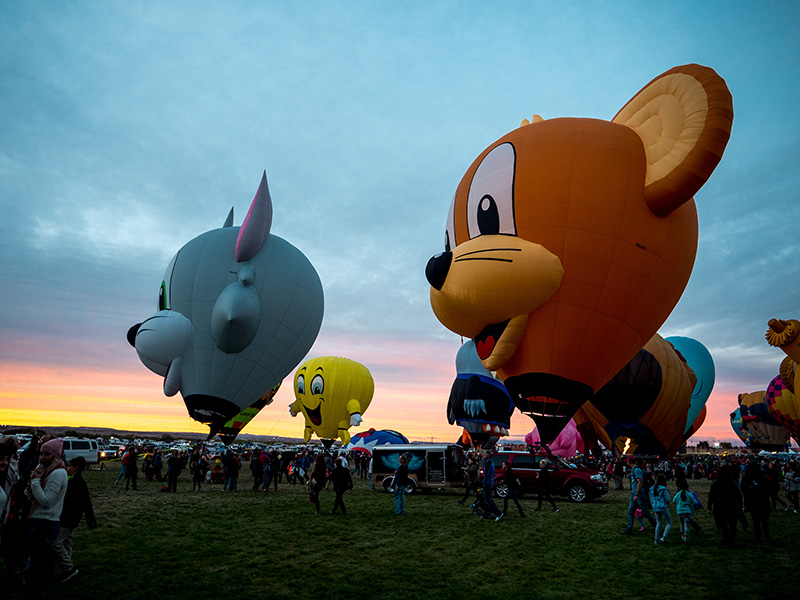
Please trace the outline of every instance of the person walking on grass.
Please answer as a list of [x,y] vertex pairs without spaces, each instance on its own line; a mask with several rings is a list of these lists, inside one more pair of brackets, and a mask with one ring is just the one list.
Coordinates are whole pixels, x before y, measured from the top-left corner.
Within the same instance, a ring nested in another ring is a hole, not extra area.
[[630,492],[626,528],[620,533],[625,534],[632,534],[634,519],[637,516],[647,519],[651,525],[655,525],[655,519],[649,511],[644,482],[644,474],[641,459],[630,458],[630,464],[631,468],[630,475]]
[[330,512],[332,515],[337,513],[337,509],[341,506],[342,515],[346,515],[346,508],[343,501],[343,495],[345,491],[353,489],[353,483],[351,474],[348,468],[344,466],[342,458],[336,458],[334,468],[331,474],[330,478],[335,494],[335,501],[332,509]]
[[669,533],[672,527],[672,522],[669,507],[671,500],[666,484],[666,476],[662,473],[658,473],[655,484],[651,489],[651,504],[656,517],[655,536],[654,544],[663,544],[666,540]]
[[551,496],[551,489],[549,463],[546,459],[542,459],[539,464],[540,470],[537,477],[538,497],[538,505],[535,511],[541,511],[543,500],[544,498],[551,504],[553,512],[557,513],[560,512]]
[[393,494],[394,498],[394,509],[395,515],[405,515],[405,495],[408,478],[407,458],[402,454],[399,458],[399,465],[394,475],[393,484],[394,490]]
[[327,471],[324,459],[320,453],[315,458],[309,479],[308,484],[309,501],[315,505],[315,515],[320,515],[320,509],[319,494],[327,483]]
[[753,523],[753,529],[756,542],[761,542],[762,531],[767,542],[771,541],[769,518],[771,507],[768,485],[764,472],[760,464],[756,462],[751,462],[747,465],[741,485],[741,490],[743,497],[745,510],[750,513]]
[[73,533],[85,515],[88,529],[95,529],[97,524],[87,484],[82,476],[88,465],[84,457],[78,456],[69,461],[66,470],[68,478],[67,489],[60,518],[60,528],[59,533],[52,545],[53,552],[56,563],[60,570],[60,580],[63,584],[77,575],[78,571],[72,559]]
[[491,457],[491,452],[487,451],[484,453],[482,491],[483,513],[480,518],[485,519],[495,515],[495,520],[499,521],[505,514],[497,507],[492,498],[493,494],[496,469]]
[[673,500],[676,506],[676,512],[680,521],[680,527],[682,539],[684,543],[688,542],[689,536],[689,528],[692,521],[692,517],[698,507],[698,503],[694,495],[689,489],[688,482],[684,477],[676,481],[678,490]]
[[728,465],[723,465],[717,473],[717,477],[710,487],[707,508],[713,514],[716,527],[722,534],[724,544],[729,547],[734,547],[738,521],[742,518],[743,503],[741,491],[734,481],[732,470]]
[[510,464],[506,461],[502,463],[503,469],[503,480],[506,486],[506,495],[504,499],[503,514],[507,514],[509,500],[513,501],[518,509],[520,518],[526,517],[518,498],[519,481]]

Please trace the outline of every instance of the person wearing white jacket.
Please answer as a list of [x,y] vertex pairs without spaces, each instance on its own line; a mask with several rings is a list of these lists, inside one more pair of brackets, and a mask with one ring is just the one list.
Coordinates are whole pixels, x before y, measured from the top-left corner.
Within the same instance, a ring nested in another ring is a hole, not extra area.
[[60,527],[59,523],[68,484],[68,477],[61,457],[63,445],[62,440],[56,438],[44,443],[40,449],[40,462],[29,480],[25,493],[32,502],[32,506],[28,521],[28,534],[25,547],[28,564],[24,574],[24,580],[27,597],[38,597],[40,592],[40,580],[42,569],[51,553],[51,545],[58,535]]

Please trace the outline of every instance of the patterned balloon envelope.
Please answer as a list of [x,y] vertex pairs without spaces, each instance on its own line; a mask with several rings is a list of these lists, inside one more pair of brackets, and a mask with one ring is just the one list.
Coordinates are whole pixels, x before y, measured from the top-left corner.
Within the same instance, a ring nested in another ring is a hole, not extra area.
[[[800,444],[800,407],[797,396],[788,389],[785,385],[781,375],[777,375],[770,383],[765,394],[765,400],[770,413],[777,421],[787,429],[791,437]],[[788,357],[784,360],[790,360]]]
[[790,436],[788,431],[770,412],[765,398],[766,390],[739,394],[738,399],[742,423],[753,436],[754,440],[749,447],[756,449],[763,449],[769,451],[781,451],[785,449]]
[[684,441],[686,417],[691,401],[691,395],[696,383],[695,374],[682,358],[677,355],[671,344],[656,333],[643,349],[584,405],[583,411],[591,421],[598,436],[607,448],[616,449],[619,454],[637,454],[673,457]]

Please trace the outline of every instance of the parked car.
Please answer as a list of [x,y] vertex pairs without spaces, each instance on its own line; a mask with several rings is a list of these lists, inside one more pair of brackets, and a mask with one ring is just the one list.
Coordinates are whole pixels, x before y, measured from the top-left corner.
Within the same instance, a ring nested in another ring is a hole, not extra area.
[[520,483],[519,494],[538,492],[537,476],[540,470],[540,460],[547,460],[550,471],[551,494],[556,495],[565,495],[575,502],[591,501],[608,492],[608,479],[602,472],[594,469],[572,466],[561,458],[553,455],[525,452],[499,452],[492,455],[492,461],[496,466],[495,485],[495,493],[498,497],[505,498],[507,491],[507,485],[503,479],[502,463],[508,461]]

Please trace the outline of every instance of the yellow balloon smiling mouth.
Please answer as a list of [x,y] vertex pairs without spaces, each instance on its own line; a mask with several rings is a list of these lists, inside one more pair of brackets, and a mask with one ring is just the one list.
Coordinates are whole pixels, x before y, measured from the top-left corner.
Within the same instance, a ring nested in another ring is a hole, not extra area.
[[303,404],[306,414],[313,425],[317,426],[321,425],[322,420],[321,417],[321,406],[324,399],[320,398],[320,402],[316,408],[312,409],[308,408],[305,404]]

